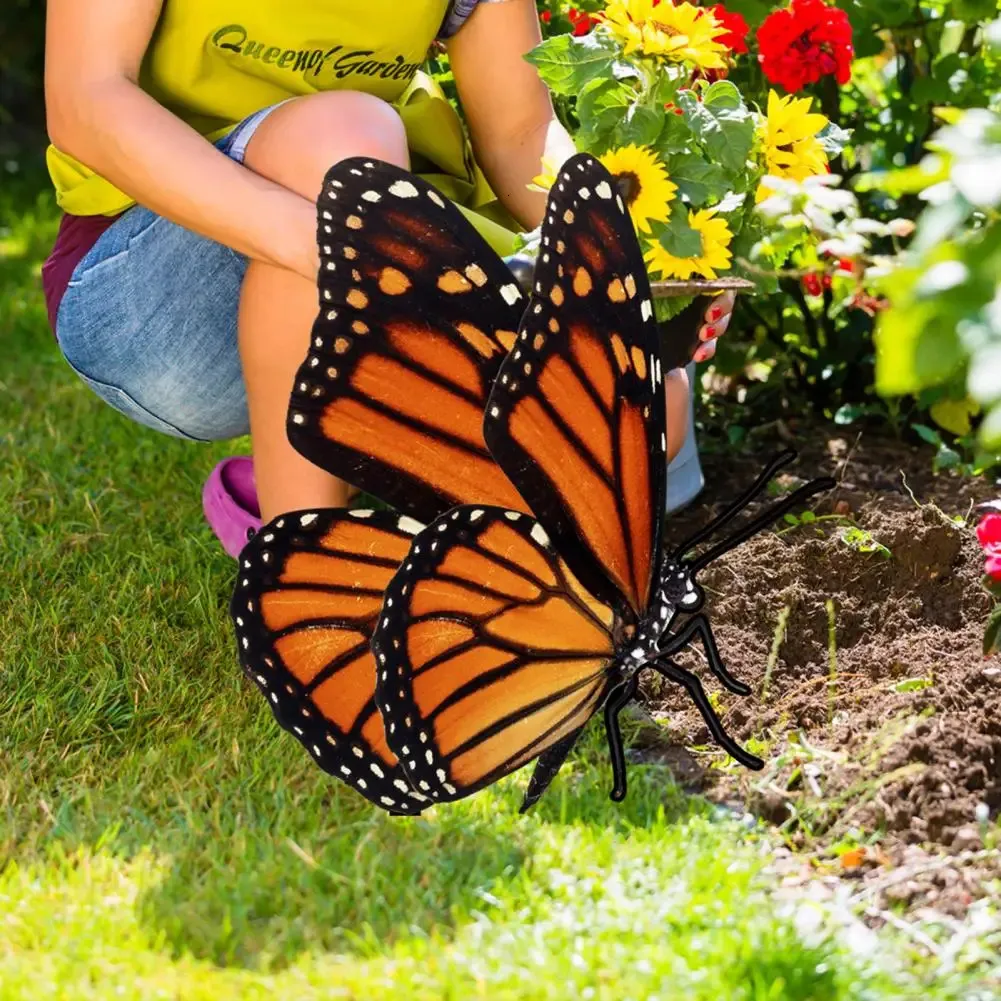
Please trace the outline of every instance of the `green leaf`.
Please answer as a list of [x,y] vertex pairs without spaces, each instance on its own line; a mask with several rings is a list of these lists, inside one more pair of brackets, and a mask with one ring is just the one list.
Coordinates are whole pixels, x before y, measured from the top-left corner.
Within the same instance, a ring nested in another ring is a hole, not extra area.
[[665,323],[681,313],[695,301],[694,297],[676,296],[669,296],[661,298],[654,299],[654,312],[658,323]]
[[892,692],[905,693],[919,691],[926,689],[933,686],[933,680],[926,678],[914,678],[895,683],[891,687]]
[[696,208],[721,199],[729,189],[724,171],[719,165],[708,162],[698,154],[690,153],[669,158],[668,169],[671,179],[678,187],[681,194]]
[[525,59],[536,67],[542,79],[553,92],[564,95],[577,95],[586,84],[595,79],[611,77],[614,64],[618,56],[618,49],[612,41],[600,33],[591,33],[578,38],[568,34],[555,36],[547,40],[526,55]]
[[708,159],[715,165],[719,165],[732,173],[740,173],[745,170],[748,157],[754,142],[755,123],[750,111],[745,105],[738,89],[730,81],[720,81],[710,86],[701,102],[691,91],[679,92],[678,102],[693,133],[706,152]]
[[625,117],[621,118],[614,130],[612,137],[614,146],[622,146],[633,144],[644,147],[652,145],[660,134],[664,121],[664,112],[659,113],[650,107],[633,104],[628,109]]
[[[670,161],[673,155],[684,154],[690,150],[694,144],[694,138],[687,121],[684,117],[671,113],[666,113],[662,125],[661,130],[655,141],[651,144],[654,150],[665,162]],[[668,163],[669,170],[673,170],[673,163]]]
[[689,258],[701,255],[703,248],[702,235],[688,224],[688,215],[686,207],[676,203],[667,223],[655,221],[651,222],[651,230],[655,239],[662,244],[669,253],[679,258]]
[[1001,636],[1001,605],[994,608],[991,614],[984,634],[983,651],[985,656],[989,656],[999,651],[999,636]]
[[862,193],[876,190],[884,192],[896,198],[909,194],[916,194],[949,178],[949,164],[945,158],[938,156],[926,156],[919,164],[898,170],[873,172],[860,175],[854,182],[855,190]]
[[599,81],[594,81],[583,89],[577,101],[576,110],[581,126],[576,138],[580,147],[599,154],[604,152],[613,145],[613,133],[626,114],[633,101],[632,89],[613,78]]
[[942,446],[943,443],[940,434],[935,430],[923,424],[913,424],[912,428],[926,443],[937,446]]

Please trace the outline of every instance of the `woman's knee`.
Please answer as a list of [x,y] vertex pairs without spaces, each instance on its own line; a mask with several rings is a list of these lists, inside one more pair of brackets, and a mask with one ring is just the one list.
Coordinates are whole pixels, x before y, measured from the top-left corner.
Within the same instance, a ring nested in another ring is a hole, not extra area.
[[248,145],[244,163],[256,172],[311,200],[316,198],[326,172],[332,164],[352,156],[369,156],[405,167],[409,166],[406,134],[400,115],[386,102],[367,94],[351,91],[337,91],[317,94],[292,100],[275,109],[262,123]]

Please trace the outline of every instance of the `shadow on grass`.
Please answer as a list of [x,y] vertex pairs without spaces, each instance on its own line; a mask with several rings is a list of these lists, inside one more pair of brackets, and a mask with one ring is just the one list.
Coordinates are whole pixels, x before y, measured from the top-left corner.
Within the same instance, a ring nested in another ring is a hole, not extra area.
[[[524,878],[544,880],[546,874],[531,872],[532,848],[540,838],[562,837],[561,827],[580,827],[596,834],[682,822],[703,811],[703,804],[682,794],[663,768],[634,769],[630,797],[621,805],[608,800],[604,763],[595,768],[601,750],[593,736],[547,796],[527,817],[517,814],[527,771],[465,803],[439,807],[419,819],[391,819],[305,763],[296,785],[307,791],[255,788],[249,798],[224,810],[207,803],[188,817],[182,840],[166,849],[172,858],[166,878],[144,892],[136,905],[141,919],[176,954],[189,953],[223,966],[281,969],[305,951],[342,952],[362,957],[385,955],[399,937],[451,938],[471,913],[488,908],[494,890]],[[318,802],[316,788],[328,791]]]

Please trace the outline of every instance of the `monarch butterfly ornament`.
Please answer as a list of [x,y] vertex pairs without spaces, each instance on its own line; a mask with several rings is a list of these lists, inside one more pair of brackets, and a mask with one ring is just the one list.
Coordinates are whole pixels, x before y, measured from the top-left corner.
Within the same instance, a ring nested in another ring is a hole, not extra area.
[[748,688],[730,675],[719,657],[696,578],[699,570],[807,498],[834,484],[826,478],[807,485],[692,561],[685,556],[749,503],[791,455],[779,456],[747,494],[672,556],[661,551],[666,469],[664,389],[651,295],[640,248],[621,197],[605,167],[585,154],[564,165],[552,192],[542,232],[535,288],[519,326],[517,342],[501,366],[485,410],[484,438],[493,456],[532,512],[484,505],[463,505],[440,516],[415,538],[405,562],[390,582],[371,644],[380,664],[377,697],[391,746],[414,787],[436,802],[469,796],[542,754],[524,806],[539,798],[587,722],[603,707],[614,773],[613,799],[625,797],[626,779],[618,713],[636,695],[641,671],[654,670],[687,689],[719,744],[750,769],[763,764],[728,738],[697,677],[670,659],[697,637],[704,646],[710,668],[730,691],[748,695]]
[[553,190],[543,229],[535,289],[526,309],[503,264],[451,205],[408,173],[375,161],[347,160],[329,172],[320,201],[321,307],[309,355],[298,373],[289,411],[289,438],[303,455],[396,506],[400,512],[299,512],[274,520],[245,550],[233,607],[244,668],[268,696],[278,720],[299,738],[322,767],[392,813],[417,813],[430,801],[462,798],[539,756],[525,805],[535,801],[552,780],[586,722],[604,706],[615,775],[615,799],[625,794],[624,762],[616,715],[636,693],[639,671],[650,666],[687,687],[720,743],[746,765],[761,765],[726,736],[697,678],[669,659],[693,638],[702,638],[711,668],[728,689],[748,693],[720,662],[694,575],[708,562],[829,483],[806,486],[694,562],[683,557],[738,511],[788,457],[776,461],[750,492],[670,560],[661,555],[660,537],[666,469],[663,386],[649,289],[637,240],[611,176],[589,156],[569,160]]

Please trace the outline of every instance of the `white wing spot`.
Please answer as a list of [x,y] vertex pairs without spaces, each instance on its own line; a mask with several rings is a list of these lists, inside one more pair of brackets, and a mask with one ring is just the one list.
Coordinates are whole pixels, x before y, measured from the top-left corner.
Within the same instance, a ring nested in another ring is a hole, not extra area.
[[509,520],[515,522],[521,518],[521,514],[519,512],[509,511],[505,511],[504,516]]
[[653,307],[650,299],[645,299],[641,305],[641,316],[644,321],[649,321],[653,314]]
[[382,196],[379,192],[372,190],[363,193],[360,197],[364,200],[371,203],[376,203],[380,201]]
[[422,531],[424,526],[415,519],[408,516],[402,516],[397,523],[397,529],[411,535],[415,535]]
[[612,198],[612,190],[608,182],[603,180],[596,186],[595,191],[600,198],[607,200]]
[[373,515],[374,511],[371,509],[360,509],[358,510],[353,510],[349,512],[349,516],[359,519],[368,519]]
[[585,200],[589,199],[591,194],[590,190],[585,187],[580,188],[578,193],[581,198]]
[[476,509],[470,513],[469,518],[469,522],[475,522],[481,519],[485,513],[483,509]]
[[437,205],[441,208],[445,208],[445,203],[443,199],[436,192],[432,191],[428,191],[428,195],[429,199],[433,201]]
[[548,535],[540,524],[536,524],[531,531],[532,538],[540,545],[544,547],[548,546],[550,542],[549,536]]
[[508,305],[514,305],[522,296],[518,287],[514,284],[509,284],[500,287],[500,293]]
[[390,186],[389,190],[391,194],[401,198],[410,198],[417,197],[419,193],[418,189],[409,181],[399,180]]

